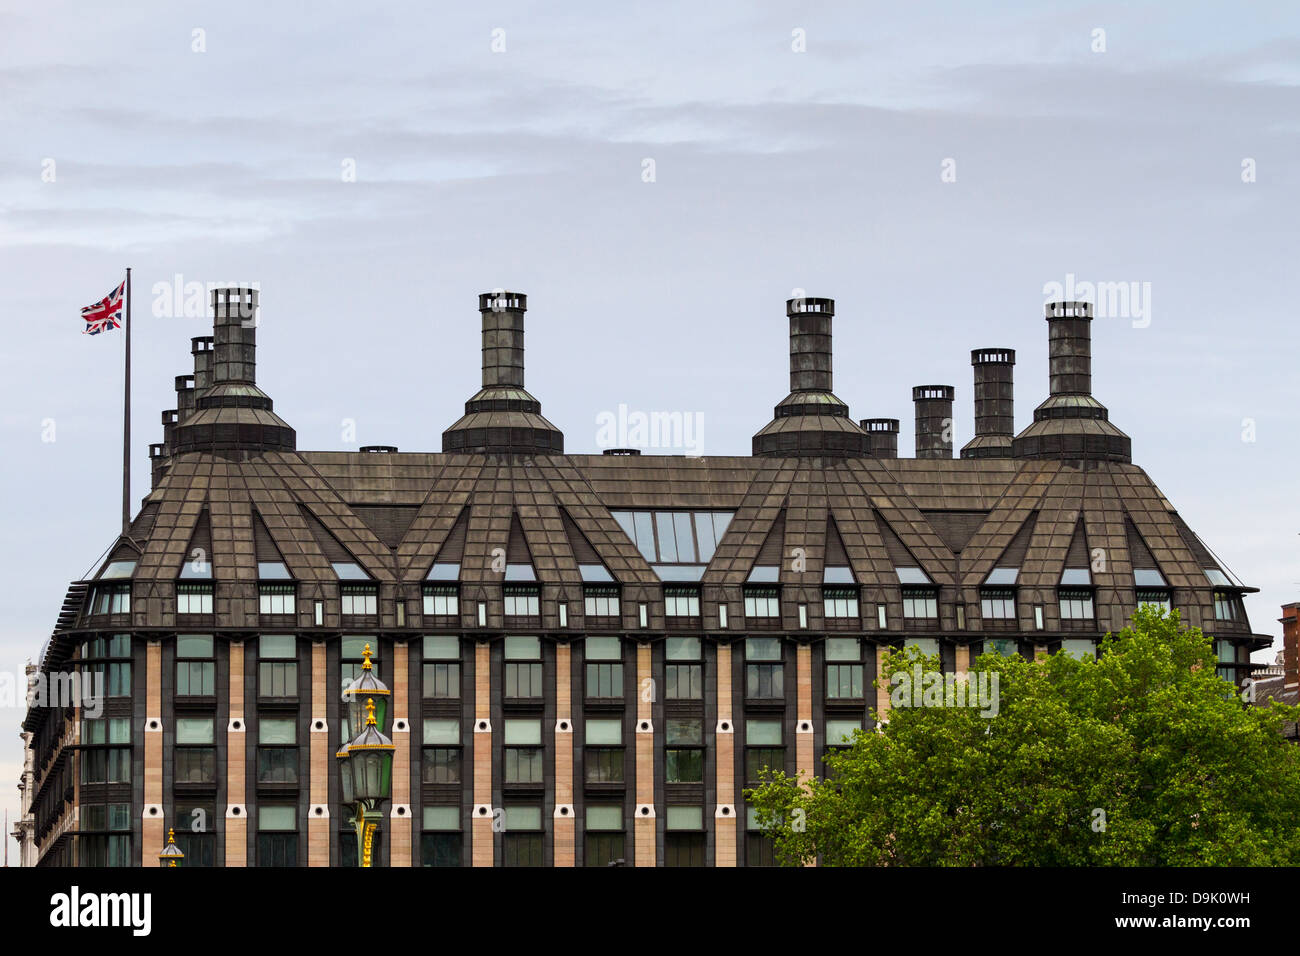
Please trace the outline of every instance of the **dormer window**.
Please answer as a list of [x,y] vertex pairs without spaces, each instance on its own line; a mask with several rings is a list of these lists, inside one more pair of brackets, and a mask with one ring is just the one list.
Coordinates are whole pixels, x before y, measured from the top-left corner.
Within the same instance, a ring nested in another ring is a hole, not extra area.
[[210,580],[212,576],[211,562],[205,559],[198,559],[185,562],[179,575],[180,580]]
[[347,616],[377,616],[377,590],[374,585],[366,584],[344,584],[340,586],[341,614]]
[[273,561],[258,561],[257,566],[259,581],[285,581],[293,579],[283,562]]
[[93,615],[106,615],[129,614],[131,610],[131,584],[102,585],[95,587],[92,593],[88,614]]
[[137,565],[135,560],[110,561],[101,572],[98,578],[100,580],[123,579],[132,577]]
[[331,566],[337,577],[341,581],[366,581],[370,578],[363,569],[355,562],[332,562]]
[[1244,622],[1246,618],[1242,601],[1239,595],[1231,591],[1216,590],[1214,594],[1215,616],[1216,621],[1231,622]]
[[176,614],[181,615],[211,615],[213,611],[213,601],[214,591],[213,584],[179,583],[176,590],[177,602]]
[[779,588],[746,585],[744,589],[744,599],[745,615],[747,619],[769,619],[780,618]]
[[1092,621],[1095,617],[1092,590],[1080,589],[1059,588],[1058,593],[1060,612],[1060,617],[1063,623],[1071,621]]

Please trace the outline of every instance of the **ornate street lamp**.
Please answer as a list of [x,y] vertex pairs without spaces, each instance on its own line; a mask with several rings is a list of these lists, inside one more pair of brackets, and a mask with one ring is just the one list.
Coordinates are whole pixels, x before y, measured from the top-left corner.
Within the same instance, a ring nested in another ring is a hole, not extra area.
[[158,855],[159,867],[178,867],[183,861],[185,853],[174,843],[174,829],[169,828],[167,844]]
[[349,685],[342,695],[348,709],[349,728],[353,730],[353,739],[336,753],[340,769],[342,803],[353,808],[352,822],[357,834],[358,866],[371,867],[374,834],[382,817],[379,805],[391,796],[394,744],[381,731],[387,712],[388,688],[375,677],[370,660],[370,648],[368,643],[364,651],[364,661],[361,675]]

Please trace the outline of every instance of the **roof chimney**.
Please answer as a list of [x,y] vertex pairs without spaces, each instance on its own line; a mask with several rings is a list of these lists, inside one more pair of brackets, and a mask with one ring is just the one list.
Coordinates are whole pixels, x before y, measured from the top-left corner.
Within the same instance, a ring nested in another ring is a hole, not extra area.
[[952,412],[955,389],[951,385],[924,385],[913,387],[913,399],[915,406],[915,457],[919,459],[951,459],[953,450],[953,421]]
[[175,388],[177,395],[177,422],[184,422],[195,409],[195,375],[183,375],[175,377]]
[[539,455],[563,454],[563,433],[540,414],[541,403],[524,389],[524,314],[527,308],[526,295],[497,289],[479,296],[479,309],[482,325],[482,388],[465,404],[465,415],[443,433],[443,452],[497,453]]
[[961,458],[1010,458],[1014,432],[1013,376],[1015,361],[1015,350],[1003,348],[972,349],[971,360],[974,372],[975,436],[961,450]]
[[194,364],[194,384],[196,392],[209,388],[213,383],[212,378],[213,336],[202,336],[191,339]]
[[1090,329],[1093,311],[1091,302],[1047,302],[1045,312],[1049,327],[1049,397],[1034,410],[1034,422],[1013,439],[1013,455],[1018,458],[1105,460],[1131,462],[1131,439],[1108,421],[1108,410],[1091,395],[1091,352]]
[[774,410],[774,419],[753,437],[752,450],[755,456],[780,457],[859,457],[867,455],[867,434],[850,419],[848,406],[832,393],[832,324],[835,308],[832,298],[792,298],[786,302],[790,340],[790,393]]
[[268,451],[293,451],[297,444],[295,431],[273,412],[273,402],[256,384],[256,336],[259,291],[251,288],[221,288],[213,290],[214,336],[191,339],[194,362],[194,411],[175,425],[165,440],[171,455],[194,451],[238,459]]
[[898,436],[901,422],[897,419],[883,418],[863,419],[859,424],[868,434],[868,451],[871,457],[886,459],[896,459],[898,455]]

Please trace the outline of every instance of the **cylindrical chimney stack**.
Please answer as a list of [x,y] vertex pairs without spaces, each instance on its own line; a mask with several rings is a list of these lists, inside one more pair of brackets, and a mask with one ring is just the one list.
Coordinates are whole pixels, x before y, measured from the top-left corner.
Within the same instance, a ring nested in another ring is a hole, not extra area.
[[952,410],[955,390],[953,386],[943,385],[914,386],[913,397],[915,408],[915,456],[919,459],[951,459],[953,450],[953,427]]
[[786,300],[790,334],[790,387],[792,392],[809,391],[832,392],[832,324],[835,308],[834,299],[805,297]]
[[961,458],[1011,457],[1011,448],[1014,435],[1014,410],[1013,377],[1015,361],[1015,350],[1003,348],[972,349],[971,360],[974,373],[975,437],[961,449]]
[[212,290],[214,318],[213,384],[237,383],[256,384],[256,328],[258,320],[259,291],[251,288],[224,288]]
[[161,420],[163,427],[163,445],[166,454],[171,454],[174,444],[173,440],[175,428],[178,422],[178,411],[174,409],[161,411]]
[[177,402],[178,422],[183,422],[195,411],[195,375],[183,375],[175,377],[175,388],[177,395]]
[[213,336],[202,336],[191,338],[194,366],[194,386],[197,391],[201,391],[212,386]]
[[479,308],[482,318],[482,387],[487,388],[504,386],[524,388],[524,314],[527,308],[526,295],[505,291],[496,291],[479,295]]
[[1045,305],[1046,318],[1049,324],[1049,391],[1051,395],[1091,395],[1091,353],[1090,326],[1094,309],[1090,302],[1051,302]]
[[861,420],[860,425],[868,434],[868,451],[871,457],[885,459],[896,459],[898,455],[898,436],[901,422],[897,419],[881,418]]

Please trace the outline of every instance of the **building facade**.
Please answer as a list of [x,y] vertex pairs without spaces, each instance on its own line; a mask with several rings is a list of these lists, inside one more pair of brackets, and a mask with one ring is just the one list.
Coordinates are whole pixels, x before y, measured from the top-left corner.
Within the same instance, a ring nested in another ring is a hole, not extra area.
[[973,351],[977,434],[954,458],[951,385],[916,387],[917,456],[897,457],[897,419],[854,420],[831,388],[832,299],[789,301],[791,388],[744,457],[647,456],[630,449],[566,455],[563,435],[524,386],[524,295],[505,292],[480,296],[484,382],[433,454],[370,445],[357,452],[304,452],[255,379],[256,291],[227,288],[213,293],[214,335],[193,340],[194,371],[177,379],[177,408],[163,413],[163,442],[151,446],[152,492],[92,579],[73,582],[40,663],[41,673],[90,675],[105,688],[101,708],[51,698],[29,708],[23,729],[30,746],[31,853],[42,865],[153,866],[171,827],[191,866],[350,866],[357,856],[333,755],[345,741],[340,696],[370,648],[374,669],[394,694],[386,731],[396,744],[392,798],[374,851],[377,866],[767,865],[773,857],[741,795],[767,765],[800,775],[818,774],[823,755],[888,711],[888,696],[874,688],[882,648],[917,645],[959,673],[979,654],[1093,653],[1102,634],[1121,629],[1141,601],[1172,606],[1216,639],[1223,674],[1244,677],[1252,650],[1272,642],[1251,632],[1237,582],[1130,457],[1130,442],[1091,393],[1090,305],[1049,304],[1050,393],[1020,434],[1013,427],[1013,349]]

